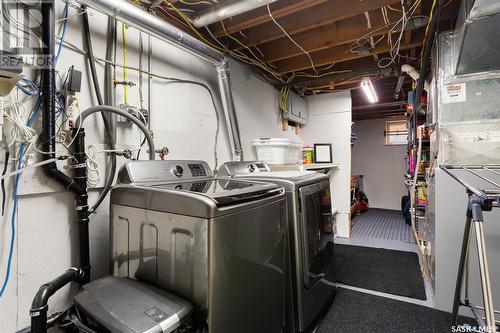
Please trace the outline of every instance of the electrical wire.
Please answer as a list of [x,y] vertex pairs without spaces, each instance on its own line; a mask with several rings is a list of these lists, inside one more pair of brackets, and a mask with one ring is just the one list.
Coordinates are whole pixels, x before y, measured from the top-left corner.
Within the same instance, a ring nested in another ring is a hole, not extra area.
[[217,154],[218,146],[218,138],[220,130],[220,112],[218,108],[212,91],[210,87],[206,84],[202,82],[197,81],[166,76],[144,70],[133,66],[121,64],[98,57],[94,55],[90,56],[83,50],[79,48],[75,45],[67,41],[62,42],[69,48],[76,52],[89,57],[93,59],[102,63],[106,63],[119,68],[131,70],[159,79],[167,81],[171,84],[173,83],[178,84],[188,84],[197,85],[203,88],[209,93],[216,116],[217,128],[216,127],[214,150],[215,170],[218,165],[218,152]]
[[[277,73],[271,69],[263,62],[257,58],[253,59],[249,57],[242,52],[237,50],[230,50],[227,48],[221,47],[211,42],[195,28],[187,17],[175,6],[171,2],[164,0],[164,3],[171,7],[185,22],[192,31],[204,42],[210,46],[224,53],[228,53],[235,58],[245,63],[256,66],[275,77],[278,81],[283,82],[283,78]],[[225,31],[225,36],[233,40],[243,47],[249,50],[249,48],[243,44],[238,40],[234,37],[230,35]],[[225,30],[225,27],[223,21],[220,21],[223,28]],[[249,51],[255,56],[251,50]]]
[[97,160],[97,147],[94,145],[89,145],[89,146],[86,153],[87,161],[86,159],[87,170],[89,171],[87,175],[87,184],[92,187],[94,187],[98,185],[100,180],[100,166]]
[[[15,177],[13,189],[13,204],[11,220],[11,237],[7,262],[7,267],[4,280],[0,288],[0,298],[2,297],[7,287],[10,276],[14,249],[16,228],[15,227],[17,214],[18,198],[17,194],[19,185],[20,173],[17,173]],[[31,131],[27,128],[32,128],[32,127],[41,108],[41,97],[39,93],[37,94],[28,94],[29,97],[34,96],[38,96],[33,109],[29,115],[27,125],[24,125],[23,118],[20,114],[16,104],[12,103],[9,105],[15,113],[10,118],[15,124],[17,128],[15,133],[21,133],[27,139],[31,135]],[[25,148],[28,147],[27,151],[31,151],[31,147],[36,147],[36,141],[33,137],[33,141],[29,142],[27,147],[25,143],[21,143],[18,154],[15,159],[17,163],[17,170],[22,169],[28,160],[22,161],[26,151]],[[58,55],[63,46],[65,34],[62,34],[60,38],[60,43]],[[1,181],[3,191],[4,179],[6,173],[5,166]],[[35,87],[39,90],[38,86],[32,81]],[[59,58],[55,58],[56,65]],[[4,212],[4,205],[2,208],[2,215]],[[7,155],[8,149],[6,151],[6,157],[9,155]],[[7,119],[9,119],[9,115],[7,115]],[[28,82],[26,78],[23,79]]]
[[[3,166],[2,176],[5,176],[6,173],[8,168],[8,164],[10,156],[10,148],[7,144],[7,140],[6,139],[5,134],[2,134],[2,138],[4,143],[5,154],[4,159],[4,168]],[[2,215],[3,217],[5,213],[6,195],[5,184],[5,180],[2,178],[0,182],[1,189],[2,193]]]
[[[380,31],[387,29],[389,26],[389,30],[385,36],[383,35],[376,40],[371,46],[372,49],[383,40],[386,39],[389,46],[389,52],[390,56],[382,58],[378,61],[378,66],[381,68],[387,68],[395,62],[397,58],[402,56],[399,52],[406,27],[412,18],[416,10],[421,3],[421,0],[415,0],[408,9],[402,4],[401,10],[390,7],[390,10],[399,12],[402,14],[400,19],[391,23],[389,20],[386,6],[381,8],[382,16],[384,20],[384,25],[378,28],[371,30],[359,38],[350,45],[349,51],[354,53],[359,52],[358,49],[369,43],[372,38],[380,33]],[[400,29],[398,36],[395,42],[392,39],[392,35],[395,33],[396,29]]]
[[[70,4],[66,3],[64,8],[63,13],[64,18],[61,36],[61,40],[64,40],[67,29],[68,13],[69,9],[69,5]],[[60,57],[63,46],[63,43],[60,43],[59,47],[54,60],[56,64],[57,64]]]
[[[126,31],[127,27],[125,23],[122,23],[122,28],[121,26],[122,33],[123,53],[123,62],[126,67],[127,64],[127,40]],[[125,105],[129,105],[129,104],[128,83],[127,85],[128,76],[127,69],[123,67],[123,79],[124,99],[124,103]]]
[[[427,39],[428,35],[432,20],[433,20],[433,13],[434,13],[437,2],[438,1],[434,0],[432,5],[429,17],[429,21],[426,27],[424,36],[423,43],[424,44]],[[424,47],[423,47],[421,51],[421,61],[423,61]]]
[[267,4],[267,9],[269,16],[276,26],[284,33],[286,37],[302,51],[309,59],[312,67],[316,74],[317,76],[318,72],[315,66],[312,58],[310,54],[291,37],[286,31],[276,20],[272,14],[269,4]]
[[21,77],[20,82],[16,83],[16,87],[25,94],[29,96],[34,96],[39,94],[40,90],[37,84],[34,82],[25,77]]
[[[11,220],[11,237],[9,245],[9,252],[7,262],[7,266],[5,275],[4,280],[0,288],[0,298],[2,297],[7,287],[10,276],[11,271],[15,240],[16,224],[17,211],[18,201],[18,196],[17,196],[20,178],[20,174],[16,174],[14,182],[13,191],[13,204]],[[40,96],[39,96],[32,112],[27,123],[27,127],[32,127],[36,119],[36,116],[40,110],[41,100]],[[17,165],[17,169],[21,169],[23,164],[23,160],[25,145],[21,144],[18,155]]]
[[185,0],[179,0],[180,3],[188,5],[198,5],[203,4],[207,5],[211,5],[214,3],[210,2],[201,0],[199,1],[189,2]]

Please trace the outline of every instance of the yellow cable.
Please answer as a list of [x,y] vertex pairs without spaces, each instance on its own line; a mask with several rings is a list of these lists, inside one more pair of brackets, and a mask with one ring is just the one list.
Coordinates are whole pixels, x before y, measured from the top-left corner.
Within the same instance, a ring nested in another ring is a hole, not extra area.
[[[125,23],[122,23],[122,30],[123,50],[123,60],[124,66],[128,66],[127,65],[127,45],[126,32],[126,28],[127,28]],[[127,81],[128,77],[127,69],[124,67],[123,69],[124,99],[124,105],[128,105],[129,102],[128,89]]]
[[[194,27],[190,21],[178,8],[168,1],[164,0],[164,3],[168,5],[177,12],[177,13],[188,25],[191,30],[203,41],[212,47],[222,52],[229,51],[234,57],[246,62],[254,65],[266,71],[272,75],[277,79],[282,82],[284,80],[277,73],[269,69],[264,63],[257,59],[252,59],[243,53],[239,51],[226,50],[214,44],[208,40]],[[240,43],[243,47],[247,47]]]
[[431,9],[429,19],[429,21],[426,27],[423,42],[424,40],[424,46],[421,51],[421,63],[423,60],[423,54],[425,47],[425,41],[427,40],[429,28],[433,19],[433,13],[437,2],[438,1],[434,0]]
[[212,5],[212,3],[207,1],[202,1],[188,2],[184,0],[179,0],[180,3],[188,5],[197,5],[201,4]]

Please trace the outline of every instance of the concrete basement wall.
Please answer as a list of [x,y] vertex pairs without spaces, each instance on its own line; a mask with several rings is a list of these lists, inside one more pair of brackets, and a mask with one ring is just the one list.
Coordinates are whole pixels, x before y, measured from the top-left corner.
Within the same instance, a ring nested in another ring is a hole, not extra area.
[[337,236],[350,238],[350,182],[351,160],[351,147],[350,143],[351,133],[351,95],[349,90],[333,93],[307,97],[307,104],[309,115],[308,125],[303,128],[302,137],[306,145],[311,145],[315,143],[332,143],[332,155],[333,162],[339,164],[339,168],[330,172],[332,203],[333,208],[339,210],[336,216]]
[[401,209],[401,196],[408,194],[404,182],[404,173],[406,169],[405,162],[406,146],[391,146],[385,145],[385,141],[384,132],[386,119],[361,120],[356,122],[354,130],[358,138],[353,147],[352,152],[352,175],[364,175],[364,190],[369,200],[369,207],[399,210]]
[[[78,265],[78,246],[77,227],[73,221],[74,211],[73,195],[65,191],[44,176],[41,170],[25,172],[21,178],[15,249],[11,277],[5,294],[0,300],[0,333],[14,332],[29,325],[30,321],[28,313],[33,296],[41,285],[62,273],[69,267]],[[167,146],[170,150],[169,159],[203,159],[214,167],[214,137],[216,129],[216,117],[207,92],[200,87],[187,85],[178,85],[153,79],[152,90],[152,127],[155,133],[155,143],[158,147]],[[278,116],[277,91],[272,86],[258,79],[238,63],[230,62],[231,74],[234,85],[235,100],[246,159],[255,159],[254,150],[250,145],[251,139],[263,136],[294,136],[292,132],[282,133]],[[212,65],[178,48],[153,39],[153,71],[159,74],[205,82],[213,89],[220,111],[221,106],[215,69]],[[91,218],[92,279],[108,275],[108,199]],[[84,56],[64,47],[57,69],[63,79],[70,65],[84,71],[82,92],[78,96],[82,110],[97,104]],[[0,282],[4,279],[11,231],[10,222],[12,206],[12,187],[7,183],[8,207],[0,225]],[[105,57],[107,18],[90,9],[91,29],[96,56]],[[70,7],[68,29],[65,39],[82,49],[81,16],[76,16],[76,10]],[[118,143],[138,147],[140,140],[138,129],[126,124],[118,124]],[[87,145],[104,143],[101,120],[96,117],[86,121]],[[222,113],[221,112],[220,131],[217,148],[219,164],[231,159],[231,154]],[[71,297],[76,289],[67,287],[56,294],[50,301],[50,313],[65,309],[71,302]],[[138,32],[131,28],[127,30],[129,65],[138,67]],[[139,106],[138,87],[130,88],[130,104]],[[117,89],[117,104],[123,103],[122,87]],[[130,70],[128,79],[138,83],[138,75]],[[58,1],[57,6],[58,17],[62,17],[63,1]],[[144,104],[147,108],[147,81],[145,76],[144,91]],[[94,190],[90,193],[90,203],[95,202],[98,192]],[[122,63],[122,45],[118,44],[118,62]],[[103,66],[98,65],[99,76],[103,81],[104,73]],[[31,101],[26,102],[26,116],[31,109]],[[117,68],[117,79],[122,79],[122,71]],[[121,24],[119,24],[119,43],[121,39]],[[147,54],[142,62],[147,65]],[[147,51],[147,38],[143,36]],[[106,166],[102,165],[102,175]],[[118,158],[120,164],[124,158]],[[144,151],[142,157],[146,158]]]

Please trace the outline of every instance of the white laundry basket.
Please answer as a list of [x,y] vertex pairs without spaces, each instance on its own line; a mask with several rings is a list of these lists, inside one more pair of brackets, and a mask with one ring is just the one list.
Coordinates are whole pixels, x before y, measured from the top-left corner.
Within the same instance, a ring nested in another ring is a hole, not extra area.
[[271,164],[295,164],[299,163],[301,150],[303,143],[298,141],[294,141],[290,139],[278,138],[259,138],[253,140],[252,144],[256,149],[257,155],[257,159]]

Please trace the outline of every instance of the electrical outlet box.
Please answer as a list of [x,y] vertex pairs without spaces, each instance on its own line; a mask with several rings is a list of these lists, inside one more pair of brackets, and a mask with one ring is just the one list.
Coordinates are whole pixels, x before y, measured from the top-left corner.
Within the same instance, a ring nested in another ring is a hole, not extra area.
[[63,130],[68,131],[70,131],[74,126],[75,121],[79,114],[79,105],[78,100],[74,92],[68,91],[67,90],[66,100],[66,104],[65,111],[67,119],[64,123],[63,128]]
[[283,119],[302,125],[306,125],[308,120],[308,112],[306,100],[302,97],[299,96],[292,92],[288,98],[288,112],[283,113]]
[[[136,107],[130,105],[124,104],[120,104],[119,109],[133,116],[138,119],[145,124],[147,124],[148,113],[147,110],[143,109],[139,109]],[[124,123],[130,123],[130,119],[129,121],[126,117],[117,116],[117,122]]]

